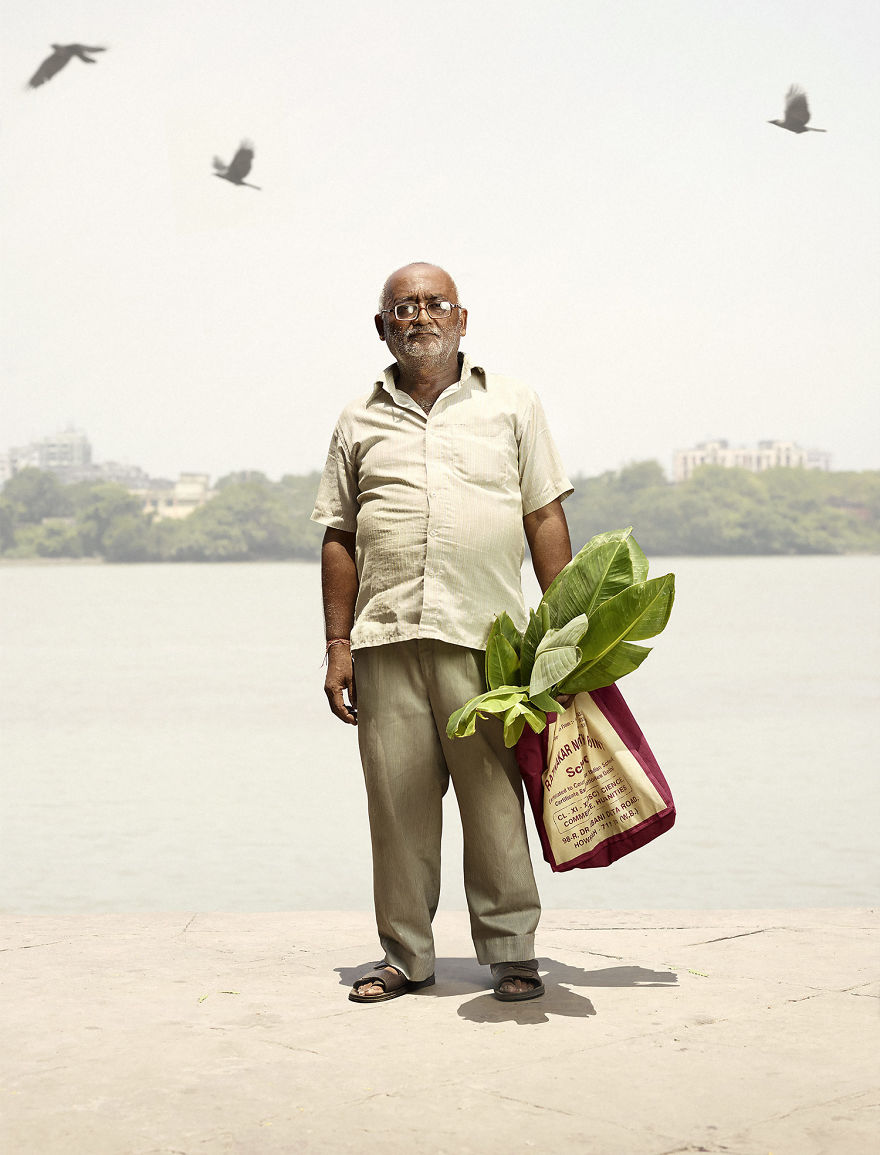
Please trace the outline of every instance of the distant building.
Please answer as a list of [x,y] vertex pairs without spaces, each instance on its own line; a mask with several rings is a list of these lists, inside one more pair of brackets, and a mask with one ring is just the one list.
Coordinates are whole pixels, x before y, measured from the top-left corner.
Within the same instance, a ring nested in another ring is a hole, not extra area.
[[79,480],[78,473],[90,471],[92,459],[92,447],[85,432],[69,427],[64,431],[31,443],[27,446],[10,448],[4,456],[2,467],[3,481],[25,468],[32,467],[56,474],[62,480]]
[[142,498],[144,503],[144,512],[153,514],[155,519],[183,519],[203,505],[215,495],[215,491],[210,489],[210,475],[199,473],[181,473],[177,482],[146,488],[131,489],[133,493]]
[[80,482],[112,482],[123,486],[144,501],[144,510],[159,518],[184,518],[214,495],[210,487],[209,475],[198,473],[182,473],[176,483],[165,479],[152,479],[141,467],[113,461],[97,463],[92,460],[92,447],[85,432],[71,427],[51,437],[45,437],[26,446],[12,448],[0,456],[0,486],[21,470],[30,467],[53,473],[64,484]]
[[677,450],[674,456],[673,481],[678,482],[687,480],[698,466],[710,464],[728,468],[740,468],[755,472],[780,467],[831,470],[831,453],[815,449],[805,449],[793,442],[770,440],[759,441],[757,447],[730,447],[726,439],[700,443],[691,449]]
[[142,468],[125,463],[113,462],[104,462],[92,467],[92,471],[90,475],[81,479],[88,480],[112,482],[119,484],[130,490],[142,489],[151,486],[151,480],[149,476]]

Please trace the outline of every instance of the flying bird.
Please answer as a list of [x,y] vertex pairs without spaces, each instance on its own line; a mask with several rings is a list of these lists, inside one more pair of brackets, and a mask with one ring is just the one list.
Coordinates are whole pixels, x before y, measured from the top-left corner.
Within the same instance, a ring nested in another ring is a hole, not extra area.
[[215,156],[213,160],[213,164],[215,171],[213,175],[240,186],[244,185],[260,191],[259,187],[248,182],[244,179],[250,172],[254,155],[254,148],[252,142],[243,139],[231,163],[227,166],[222,160]]
[[774,119],[767,122],[798,134],[810,131],[826,132],[827,130],[819,128],[808,127],[810,116],[806,94],[803,89],[793,83],[786,93],[784,119]]
[[28,87],[37,88],[48,81],[67,65],[71,58],[75,56],[84,62],[89,64],[97,62],[87,54],[92,53],[103,52],[107,48],[100,46],[87,46],[79,44],[72,44],[64,45],[52,44],[53,53],[44,60],[28,82]]

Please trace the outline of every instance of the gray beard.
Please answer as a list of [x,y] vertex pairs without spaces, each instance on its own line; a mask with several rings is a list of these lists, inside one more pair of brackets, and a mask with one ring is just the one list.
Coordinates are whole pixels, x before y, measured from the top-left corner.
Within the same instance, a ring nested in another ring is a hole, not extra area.
[[458,325],[452,329],[440,330],[433,334],[440,341],[424,342],[408,334],[386,333],[386,341],[397,362],[416,362],[420,368],[440,367],[446,364],[455,349],[459,334]]

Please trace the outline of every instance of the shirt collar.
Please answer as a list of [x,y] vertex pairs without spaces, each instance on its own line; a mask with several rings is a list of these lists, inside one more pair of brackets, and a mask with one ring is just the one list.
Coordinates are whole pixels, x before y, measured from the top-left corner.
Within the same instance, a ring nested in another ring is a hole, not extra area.
[[[481,365],[472,361],[467,353],[462,353],[460,379],[443,392],[453,392],[468,384],[475,373],[479,374],[479,378],[474,378],[474,385],[485,388],[485,370]],[[373,390],[374,398],[383,388],[394,400],[406,396],[396,386],[394,377],[395,361],[384,370],[383,375],[375,380]]]

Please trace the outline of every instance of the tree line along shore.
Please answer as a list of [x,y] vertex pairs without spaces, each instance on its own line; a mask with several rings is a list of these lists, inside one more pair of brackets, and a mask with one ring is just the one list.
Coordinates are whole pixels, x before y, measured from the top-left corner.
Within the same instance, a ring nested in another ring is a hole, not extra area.
[[[686,482],[669,483],[657,461],[642,461],[592,477],[573,476],[574,494],[564,503],[575,551],[596,533],[632,525],[639,544],[649,556],[768,555],[880,553],[880,471],[838,472],[782,467],[755,474],[742,469],[702,466]],[[287,475],[276,482],[255,471],[233,473],[216,482],[214,497],[182,520],[144,514],[142,501],[119,484],[82,482],[65,486],[52,474],[28,467],[8,480],[0,493],[0,559],[99,559],[117,563],[277,560],[318,560],[323,528],[310,520],[319,474]]]

